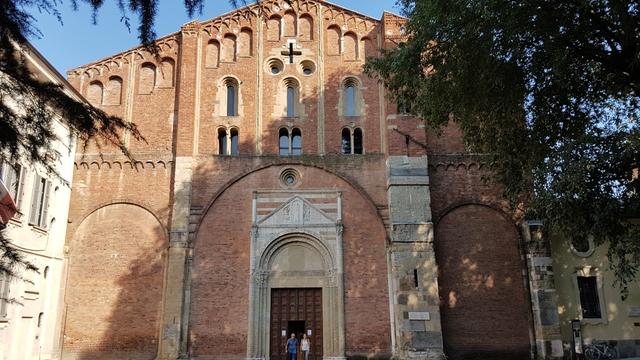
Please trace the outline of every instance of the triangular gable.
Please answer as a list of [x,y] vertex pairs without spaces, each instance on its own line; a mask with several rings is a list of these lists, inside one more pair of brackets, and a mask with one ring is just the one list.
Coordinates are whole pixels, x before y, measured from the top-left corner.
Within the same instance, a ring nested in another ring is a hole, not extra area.
[[271,226],[294,225],[335,225],[336,220],[332,218],[309,202],[299,196],[294,196],[271,213],[261,220],[256,223],[260,226]]

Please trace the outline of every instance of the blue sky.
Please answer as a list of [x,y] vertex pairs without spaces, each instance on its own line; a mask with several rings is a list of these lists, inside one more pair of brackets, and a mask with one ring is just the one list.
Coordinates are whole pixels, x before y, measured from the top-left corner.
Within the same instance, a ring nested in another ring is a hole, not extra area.
[[[31,14],[36,18],[38,28],[42,34],[40,38],[30,38],[31,43],[65,76],[67,70],[98,60],[139,45],[137,35],[137,19],[132,19],[131,33],[120,20],[121,16],[116,0],[106,0],[97,17],[97,25],[92,25],[91,8],[82,0],[78,0],[79,6],[78,11],[72,11],[71,0],[63,0],[58,7],[62,16],[62,25],[53,15],[31,10]],[[159,37],[179,30],[181,25],[191,20],[187,15],[182,0],[160,0],[156,20],[156,33]],[[384,10],[399,12],[395,5],[396,0],[329,0],[334,3],[379,19]],[[205,0],[205,6],[201,15],[196,13],[195,19],[205,20],[233,10],[227,0]]]

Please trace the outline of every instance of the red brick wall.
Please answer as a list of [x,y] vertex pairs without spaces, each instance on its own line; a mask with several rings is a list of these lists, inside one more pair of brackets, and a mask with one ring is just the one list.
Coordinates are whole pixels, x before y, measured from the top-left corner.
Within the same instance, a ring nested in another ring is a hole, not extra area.
[[[246,357],[249,266],[249,253],[251,222],[252,189],[280,189],[279,174],[284,167],[274,166],[251,174],[243,178],[228,189],[218,198],[206,214],[199,229],[195,244],[190,337],[193,351],[196,356],[213,355],[220,357]],[[385,243],[385,231],[373,207],[364,197],[345,181],[327,172],[312,167],[292,166],[301,172],[302,183],[298,189],[343,189],[344,253],[345,281],[345,307],[347,350],[350,354],[388,353],[390,349],[390,333],[386,268]],[[216,320],[216,326],[211,326],[212,319]]]
[[485,353],[505,359],[528,359],[530,347],[529,331],[530,325],[527,294],[524,288],[521,262],[518,247],[518,233],[513,223],[505,219],[501,213],[486,206],[474,205],[466,205],[456,208],[448,213],[438,222],[435,233],[436,253],[439,269],[439,280],[442,322],[446,353],[454,359],[465,354],[473,354],[479,358]]
[[166,246],[166,233],[163,227],[151,213],[140,207],[128,204],[114,204],[102,208],[89,215],[78,228],[70,242],[69,272],[66,295],[67,313],[65,322],[63,351],[66,357],[74,354],[83,358],[99,359],[112,357],[114,351],[131,353],[131,357],[152,357],[156,352],[162,296],[164,253]]

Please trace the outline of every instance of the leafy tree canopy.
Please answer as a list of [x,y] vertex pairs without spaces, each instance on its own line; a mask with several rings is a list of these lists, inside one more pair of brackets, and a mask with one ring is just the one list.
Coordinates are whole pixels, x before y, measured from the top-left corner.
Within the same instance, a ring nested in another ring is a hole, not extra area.
[[399,4],[409,19],[406,29],[407,41],[397,48],[385,51],[381,59],[370,59],[365,67],[366,73],[380,77],[397,101],[409,104],[413,112],[423,118],[432,129],[440,129],[453,119],[463,131],[465,141],[471,151],[491,154],[495,178],[504,185],[506,195],[515,204],[526,198],[527,216],[544,220],[547,231],[575,239],[585,239],[591,236],[600,244],[607,243],[612,267],[624,292],[637,273],[640,265],[640,233],[630,219],[640,216],[640,180],[638,174],[640,155],[640,6],[638,1],[599,0],[525,1],[496,0],[400,0]]

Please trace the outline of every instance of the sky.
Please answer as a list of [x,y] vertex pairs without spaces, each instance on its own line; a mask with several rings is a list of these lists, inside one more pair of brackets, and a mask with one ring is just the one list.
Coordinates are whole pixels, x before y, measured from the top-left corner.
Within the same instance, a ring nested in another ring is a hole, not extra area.
[[[30,37],[30,41],[60,73],[66,77],[66,71],[91,62],[102,59],[134,47],[139,44],[137,29],[137,19],[133,18],[130,32],[121,21],[122,16],[117,6],[117,0],[106,0],[98,12],[96,26],[92,22],[92,10],[84,0],[78,0],[79,7],[77,11],[72,10],[71,0],[59,0],[58,8],[61,13],[62,24],[54,15],[40,12],[36,9],[28,9],[37,21],[36,26],[41,33],[40,37]],[[159,0],[158,12],[156,18],[155,30],[158,37],[178,31],[182,25],[192,20],[187,15],[182,0]],[[331,2],[378,19],[385,10],[397,13],[396,0],[328,0]],[[195,14],[193,19],[206,20],[234,10],[227,0],[206,0],[202,14]]]

